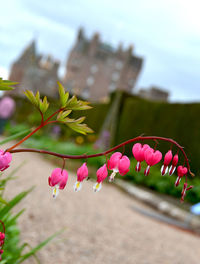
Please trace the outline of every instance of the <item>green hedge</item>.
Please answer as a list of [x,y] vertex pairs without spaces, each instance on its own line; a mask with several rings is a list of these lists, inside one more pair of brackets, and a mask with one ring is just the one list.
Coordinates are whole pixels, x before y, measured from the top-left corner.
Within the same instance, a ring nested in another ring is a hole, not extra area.
[[[116,135],[115,142],[117,144],[128,139],[138,136],[142,134],[147,135],[162,136],[172,138],[180,143],[180,145],[184,146],[187,153],[191,161],[190,162],[192,168],[196,173],[200,171],[199,167],[200,147],[200,123],[198,119],[200,115],[200,104],[170,104],[166,103],[152,102],[133,97],[128,97],[123,104],[123,108],[120,115],[119,120],[118,130]],[[170,148],[169,144],[163,143],[157,147],[162,151],[166,151]],[[131,154],[131,145],[125,149]]]

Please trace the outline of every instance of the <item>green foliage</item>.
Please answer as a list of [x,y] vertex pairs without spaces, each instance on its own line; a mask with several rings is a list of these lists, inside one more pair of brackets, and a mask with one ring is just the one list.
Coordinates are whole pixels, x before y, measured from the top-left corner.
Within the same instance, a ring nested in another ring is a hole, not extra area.
[[[23,162],[5,178],[4,175],[1,171],[0,176],[0,218],[4,223],[6,231],[6,234],[4,248],[4,252],[2,256],[2,261],[0,261],[1,264],[14,264],[23,263],[27,259],[32,256],[37,260],[37,264],[39,261],[36,255],[37,251],[39,250],[52,240],[56,236],[62,232],[62,230],[51,236],[32,249],[31,247],[27,253],[27,250],[25,254],[24,250],[27,246],[27,243],[20,245],[20,234],[19,230],[17,226],[17,220],[25,210],[24,209],[14,215],[12,214],[11,210],[17,205],[31,192],[32,188],[26,191],[23,191],[7,202],[3,197],[3,194],[6,187],[7,182],[14,179],[15,174],[16,174],[23,164]],[[18,134],[11,137],[6,140],[0,142],[0,144],[6,143],[14,138],[16,138],[20,135]],[[27,134],[27,131],[23,131],[23,133]]]
[[5,90],[3,91],[8,90],[12,90],[16,87],[12,87],[15,85],[19,83],[10,81],[6,80],[3,80],[1,77],[0,80],[0,90]]
[[61,108],[65,108],[66,107],[69,96],[69,93],[67,92],[65,92],[65,90],[63,86],[59,81],[58,83],[58,91],[59,89],[60,102]]
[[[200,103],[186,104],[173,104],[147,101],[133,96],[128,96],[123,102],[120,117],[119,115],[117,133],[115,139],[115,145],[131,138],[133,138],[142,134],[147,135],[167,137],[176,140],[184,149],[189,158],[192,171],[197,175],[199,174],[200,170],[199,164],[200,148],[200,123],[197,118],[200,114]],[[170,147],[168,143],[159,142],[158,149],[165,153]],[[132,154],[131,149],[131,145],[126,146],[126,152],[131,156]],[[181,154],[180,157],[180,163],[184,161]],[[154,142],[150,141],[148,143],[154,146]],[[177,148],[173,147],[174,154]]]
[[[79,117],[78,119],[74,119],[68,118],[68,116],[72,111],[81,110],[87,110],[91,108],[91,106],[89,106],[89,102],[84,102],[86,101],[78,100],[75,95],[73,97],[69,99],[69,93],[64,91],[65,90],[62,84],[58,82],[58,90],[60,98],[60,108],[54,113],[57,113],[57,119],[52,121],[54,122],[58,122],[66,125],[73,130],[84,135],[88,133],[92,133],[94,131],[87,126],[88,125],[81,123],[84,121],[85,117]],[[43,118],[43,114],[48,110],[49,106],[46,95],[43,99],[40,99],[40,93],[38,92],[34,95],[33,91],[27,90],[26,89],[25,94],[29,101],[39,110]]]
[[43,101],[40,97],[40,94],[38,90],[34,96],[34,93],[32,91],[28,90],[27,89],[24,93],[28,99],[37,109],[43,113],[45,113],[47,110],[49,106],[49,104],[47,100],[47,98],[48,97],[44,96]]
[[[26,141],[25,145],[30,148],[34,147],[35,148],[48,150],[64,154],[71,155],[82,155],[83,153],[92,154],[97,153],[100,151],[98,150],[94,150],[93,146],[90,144],[78,145],[72,142],[67,141],[65,142],[59,142],[56,140],[48,136],[39,136],[41,137],[31,138],[27,141]],[[105,163],[105,157],[101,156],[96,158],[88,159],[87,162],[88,165],[94,166],[97,168],[101,166]]]
[[20,137],[26,136],[29,132],[30,134],[31,129],[27,129],[23,130],[21,131],[20,129],[20,132],[16,133],[15,133],[11,136],[6,138],[0,142],[0,145],[2,145],[6,143],[12,141],[10,140],[14,140]]

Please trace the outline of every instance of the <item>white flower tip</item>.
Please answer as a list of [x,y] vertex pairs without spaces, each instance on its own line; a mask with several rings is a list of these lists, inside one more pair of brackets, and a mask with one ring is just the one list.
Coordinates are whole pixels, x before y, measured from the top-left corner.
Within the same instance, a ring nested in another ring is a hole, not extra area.
[[116,174],[117,173],[114,169],[113,171],[109,178],[109,182],[113,182]]
[[77,181],[74,185],[74,190],[75,192],[80,191],[80,190],[82,186],[81,182]]
[[93,187],[93,191],[96,192],[100,191],[100,190],[102,186],[102,184],[97,182],[97,184],[96,182],[94,186]]
[[59,193],[59,187],[57,186],[53,188],[53,197],[55,200],[58,195]]

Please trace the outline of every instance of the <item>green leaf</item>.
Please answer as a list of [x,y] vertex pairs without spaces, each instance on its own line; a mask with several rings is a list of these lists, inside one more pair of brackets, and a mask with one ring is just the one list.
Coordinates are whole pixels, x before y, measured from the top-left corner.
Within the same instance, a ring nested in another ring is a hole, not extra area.
[[73,96],[68,102],[66,105],[67,110],[68,109],[75,110],[85,110],[93,108],[87,104],[89,104],[90,103],[85,101],[79,100],[77,100],[76,96]]
[[70,128],[79,133],[86,135],[88,133],[93,133],[93,130],[86,125],[86,124],[70,123],[66,123]]
[[61,108],[67,107],[66,106],[69,96],[69,93],[67,92],[65,92],[65,90],[63,86],[60,82],[56,82],[58,83],[58,87],[60,98]]
[[58,114],[57,119],[57,120],[62,122],[65,121],[66,117],[72,112],[72,110],[68,110],[66,111],[62,111]]
[[0,211],[0,219],[3,219],[4,216],[17,204],[24,198],[26,197],[28,193],[30,193],[33,189],[34,188],[30,188],[29,190],[22,192],[16,196],[11,200],[8,203],[8,204],[3,207]]
[[45,113],[47,110],[49,106],[49,104],[47,100],[47,98],[48,97],[44,96],[43,101],[41,99],[39,103],[39,108],[42,113]]
[[8,205],[6,204],[8,204],[7,201],[5,201],[0,195],[0,203]]
[[14,82],[6,80],[3,80],[1,77],[0,80],[0,90],[13,90],[15,87],[12,86],[18,84],[18,82]]
[[9,226],[14,224],[17,219],[24,213],[25,209],[21,209],[23,210],[20,210],[17,214],[13,216],[7,221],[6,226],[6,227],[10,227]]
[[20,137],[22,137],[28,134],[29,132],[30,134],[31,129],[27,129],[25,130],[24,130],[9,137],[8,137],[5,139],[1,141],[0,140],[0,145],[2,145],[6,143],[11,141]]
[[73,119],[67,118],[66,117],[65,122],[70,123],[75,123],[79,124],[83,122],[85,119],[85,117],[81,117],[77,119]]
[[37,107],[38,107],[38,103],[36,98],[33,92],[29,90],[26,90],[24,93],[31,103]]
[[65,229],[62,229],[51,236],[49,237],[34,248],[27,253],[21,256],[20,260],[16,263],[18,264],[21,263],[28,258],[33,255],[42,248],[46,245],[53,239],[57,236],[61,234],[64,230]]

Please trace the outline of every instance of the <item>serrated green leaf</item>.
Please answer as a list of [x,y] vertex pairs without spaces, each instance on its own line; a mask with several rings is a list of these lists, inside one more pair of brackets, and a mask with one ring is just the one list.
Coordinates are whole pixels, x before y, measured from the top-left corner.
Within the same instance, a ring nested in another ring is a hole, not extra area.
[[39,108],[42,113],[45,113],[47,110],[49,106],[49,104],[47,100],[47,99],[46,95],[43,99],[43,101],[41,100],[40,99]]
[[77,100],[78,101],[75,95],[67,102],[66,107],[67,109],[71,109],[72,110],[74,106],[78,105],[77,104]]
[[77,119],[75,119],[65,118],[65,122],[68,123],[75,123],[79,124],[83,122],[85,119],[85,117],[81,117]]
[[77,132],[85,135],[88,133],[93,133],[93,130],[89,128],[86,124],[70,123],[66,123],[66,125],[67,125],[72,129]]
[[38,107],[38,103],[33,92],[29,90],[26,90],[24,93],[31,103],[37,107]]
[[65,92],[65,90],[63,86],[60,82],[56,82],[58,83],[58,88],[60,97],[60,101],[61,105],[62,108],[66,106],[69,96],[69,93],[67,92]]
[[39,91],[37,91],[35,97],[37,104],[38,107],[40,104],[40,95]]
[[83,122],[84,121],[86,117],[81,117],[77,119],[76,118],[75,123],[79,124]]
[[85,110],[93,108],[87,104],[89,104],[90,103],[85,101],[79,100],[77,100],[76,96],[73,96],[68,102],[66,106],[67,109],[76,110]]
[[13,90],[15,87],[12,86],[18,84],[18,82],[14,82],[7,80],[3,80],[1,77],[0,80],[0,90]]
[[65,121],[66,117],[72,112],[72,110],[68,110],[66,111],[62,111],[58,114],[57,119],[59,121],[63,121],[61,122]]

